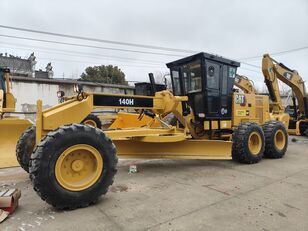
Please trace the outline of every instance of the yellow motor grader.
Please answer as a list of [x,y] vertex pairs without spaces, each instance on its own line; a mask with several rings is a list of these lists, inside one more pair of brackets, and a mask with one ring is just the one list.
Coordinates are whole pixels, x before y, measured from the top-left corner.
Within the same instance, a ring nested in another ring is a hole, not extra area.
[[[76,88],[77,95],[70,98],[62,103],[42,111],[42,101],[38,100],[37,107],[35,137],[36,144],[30,160],[29,174],[35,190],[42,199],[60,209],[73,209],[86,206],[97,201],[99,197],[107,192],[109,187],[113,182],[117,169],[118,158],[148,158],[227,160],[233,159],[242,163],[251,164],[259,162],[263,156],[274,158],[282,158],[287,150],[288,136],[285,128],[282,123],[275,121],[270,121],[268,96],[263,96],[252,94],[243,94],[233,91],[235,76],[240,63],[204,52],[166,64],[170,69],[173,92],[166,90],[156,92],[154,96],[128,95],[93,93],[84,92],[80,87]],[[159,123],[161,126],[144,126],[103,130],[79,123],[95,108],[125,108],[136,109],[140,111],[140,117],[145,116]],[[177,121],[175,127],[163,120],[170,112],[174,115]]]

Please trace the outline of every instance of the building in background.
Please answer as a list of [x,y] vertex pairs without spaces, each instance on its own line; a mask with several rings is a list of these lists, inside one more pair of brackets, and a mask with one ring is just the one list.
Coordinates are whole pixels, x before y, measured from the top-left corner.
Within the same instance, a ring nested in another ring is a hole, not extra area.
[[53,78],[53,73],[54,75],[53,68],[51,64],[52,63],[48,63],[44,71],[40,69],[36,71],[36,66],[37,62],[34,53],[30,54],[30,56],[29,57],[24,59],[18,56],[16,56],[0,53],[0,66],[2,67],[6,67],[10,68],[12,77],[13,76],[28,77],[36,78],[49,79]]
[[119,94],[134,94],[134,87],[125,85],[106,84],[82,81],[82,82],[75,79],[58,79],[54,78],[53,66],[49,62],[44,70],[36,70],[36,65],[37,61],[33,52],[29,57],[24,59],[20,57],[0,53],[0,67],[10,67],[12,80],[11,89],[16,101],[16,112],[25,112],[25,117],[33,121],[34,121],[36,115],[31,113],[36,111],[36,101],[41,98],[43,102],[43,108],[48,108],[58,103],[57,91],[64,91],[66,96],[74,95],[73,88],[74,84],[81,84],[84,86],[84,90],[90,92],[99,92]]

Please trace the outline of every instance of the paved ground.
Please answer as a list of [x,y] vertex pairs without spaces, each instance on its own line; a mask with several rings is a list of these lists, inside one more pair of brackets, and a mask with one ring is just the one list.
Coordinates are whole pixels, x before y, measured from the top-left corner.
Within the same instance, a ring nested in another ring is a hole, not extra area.
[[[15,187],[22,189],[22,196],[18,210],[8,219],[0,225],[0,230],[75,230],[196,230],[259,230],[263,231],[276,230],[308,230],[308,139],[302,138],[300,142],[290,144],[288,152],[284,159],[274,160],[264,159],[257,165],[243,165],[230,161],[172,161],[166,160],[136,161],[120,161],[118,173],[114,184],[107,195],[97,204],[88,208],[71,211],[56,211],[38,197],[32,188],[27,175],[19,168],[0,170],[0,184],[2,188]],[[130,163],[138,164],[139,173],[133,174],[128,174],[128,167]]]

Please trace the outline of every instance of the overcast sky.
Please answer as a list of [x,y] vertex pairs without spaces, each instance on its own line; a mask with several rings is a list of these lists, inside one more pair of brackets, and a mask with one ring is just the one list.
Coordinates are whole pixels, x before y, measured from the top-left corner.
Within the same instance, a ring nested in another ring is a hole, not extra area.
[[[243,63],[237,73],[248,75],[259,87],[263,82],[261,68],[256,67],[261,65],[261,57],[254,59],[244,59],[248,57],[261,56],[265,53],[273,53],[308,46],[308,0],[172,0],[121,0],[90,0],[86,1],[70,0],[55,0],[51,1],[35,0],[0,0],[0,25],[19,27],[44,31],[125,42],[151,45],[214,53],[223,56],[243,61],[256,66],[250,66]],[[167,53],[172,55],[157,55],[64,45],[1,37],[0,53],[8,53],[24,57],[29,56],[33,50],[38,60],[37,69],[44,69],[47,63],[51,62],[54,68],[56,78],[79,76],[88,65],[110,64],[118,65],[126,74],[128,80],[148,81],[147,72],[168,72],[164,64],[190,54],[171,51],[154,50],[57,37],[0,28],[0,35],[8,35],[98,46],[162,53]],[[297,51],[274,56],[277,60],[298,71],[304,79],[308,81],[308,48]]]

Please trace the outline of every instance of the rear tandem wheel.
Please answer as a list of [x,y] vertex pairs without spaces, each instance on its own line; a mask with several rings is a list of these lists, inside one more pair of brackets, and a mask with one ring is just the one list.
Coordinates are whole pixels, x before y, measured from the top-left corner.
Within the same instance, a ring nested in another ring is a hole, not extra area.
[[269,121],[263,125],[263,129],[265,136],[265,151],[264,156],[268,158],[274,158],[272,159],[281,158],[285,155],[288,145],[288,134],[285,127],[281,122],[277,121]]
[[237,161],[241,163],[249,164],[253,164],[258,162],[262,159],[264,151],[265,143],[264,138],[264,134],[262,128],[258,124],[251,122],[243,122],[236,127],[233,134],[232,158]]

